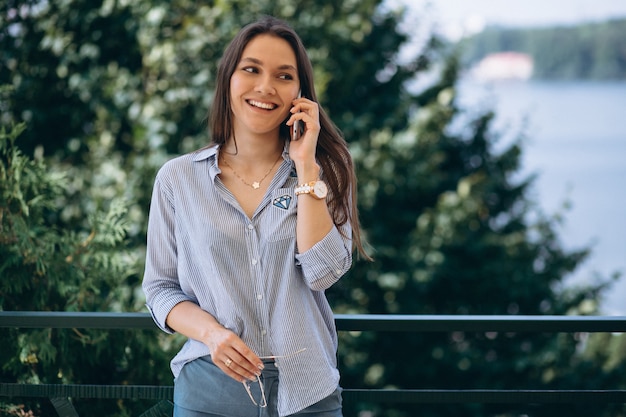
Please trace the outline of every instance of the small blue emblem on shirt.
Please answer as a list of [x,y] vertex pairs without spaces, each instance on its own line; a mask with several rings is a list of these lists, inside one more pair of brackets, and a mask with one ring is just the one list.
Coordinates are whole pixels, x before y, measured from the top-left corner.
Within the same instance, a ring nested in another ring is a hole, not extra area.
[[284,195],[279,197],[278,197],[273,200],[273,205],[276,207],[287,210],[289,208],[292,198],[290,195]]

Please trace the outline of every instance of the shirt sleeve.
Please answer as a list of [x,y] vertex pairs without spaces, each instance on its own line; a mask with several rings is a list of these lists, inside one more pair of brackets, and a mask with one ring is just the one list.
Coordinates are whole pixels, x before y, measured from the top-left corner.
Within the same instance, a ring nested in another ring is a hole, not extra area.
[[161,176],[157,175],[152,196],[148,223],[147,240],[146,265],[142,285],[146,298],[146,305],[158,327],[169,334],[175,332],[166,325],[166,318],[173,307],[183,301],[194,301],[182,291],[178,277],[177,258],[177,250],[175,234],[175,210],[173,200],[172,187],[162,180]]
[[345,225],[341,233],[335,225],[324,238],[307,251],[296,255],[296,259],[297,263],[302,269],[304,277],[309,287],[316,291],[322,291],[327,289],[339,280],[350,268],[352,264],[351,235],[351,229],[349,225]]

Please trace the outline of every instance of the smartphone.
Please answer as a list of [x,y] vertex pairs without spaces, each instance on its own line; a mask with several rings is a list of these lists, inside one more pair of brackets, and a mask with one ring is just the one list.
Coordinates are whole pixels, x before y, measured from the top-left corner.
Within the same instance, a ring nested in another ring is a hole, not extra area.
[[[296,120],[292,126],[291,129],[291,139],[292,141],[296,141],[300,138],[302,131],[301,126],[301,122],[300,120]],[[299,91],[297,98],[301,98],[301,91]]]

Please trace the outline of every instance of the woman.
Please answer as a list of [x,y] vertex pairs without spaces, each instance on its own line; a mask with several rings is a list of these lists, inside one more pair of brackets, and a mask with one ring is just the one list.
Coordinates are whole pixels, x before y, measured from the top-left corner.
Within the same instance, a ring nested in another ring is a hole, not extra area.
[[346,143],[316,101],[311,64],[299,37],[286,23],[268,16],[243,28],[226,49],[218,68],[217,86],[210,118],[211,146],[171,160],[162,167],[156,177],[150,211],[146,265],[143,285],[148,307],[157,325],[166,332],[184,334],[188,340],[170,364],[175,378],[175,416],[284,416],[305,414],[309,416],[341,416],[341,391],[336,363],[337,338],[333,315],[323,292],[351,268],[353,244],[363,254],[356,208],[356,180]]

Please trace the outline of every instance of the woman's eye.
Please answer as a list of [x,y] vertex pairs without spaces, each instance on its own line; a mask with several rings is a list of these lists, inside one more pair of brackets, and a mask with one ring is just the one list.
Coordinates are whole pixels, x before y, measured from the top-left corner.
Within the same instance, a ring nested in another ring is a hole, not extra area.
[[253,73],[254,73],[258,72],[256,68],[254,67],[243,67],[242,70],[246,72]]
[[292,75],[288,74],[283,74],[279,76],[280,79],[287,80],[292,80],[294,79]]

